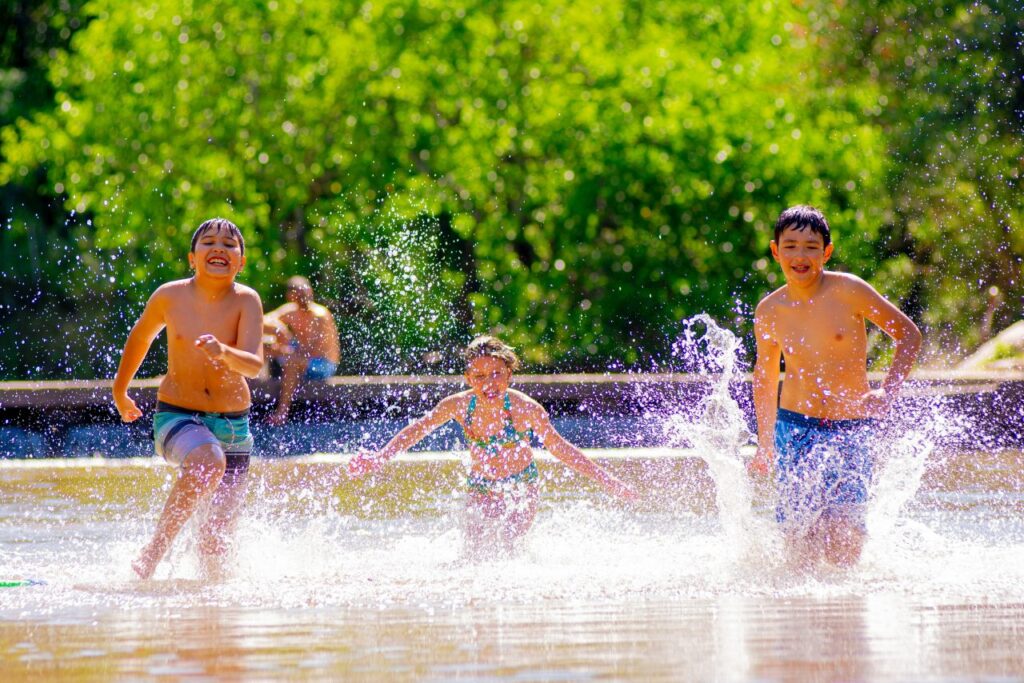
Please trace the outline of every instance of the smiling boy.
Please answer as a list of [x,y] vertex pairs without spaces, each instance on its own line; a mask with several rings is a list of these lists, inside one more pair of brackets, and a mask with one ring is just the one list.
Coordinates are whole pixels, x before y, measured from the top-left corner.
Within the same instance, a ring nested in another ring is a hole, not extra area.
[[179,475],[170,492],[153,537],[131,566],[142,579],[149,579],[176,536],[202,500],[212,494],[212,503],[200,529],[199,550],[205,571],[218,572],[244,491],[252,443],[248,417],[251,399],[246,377],[256,377],[263,366],[261,300],[255,291],[234,281],[245,262],[244,241],[238,228],[228,220],[218,218],[205,221],[193,234],[188,260],[194,277],[164,284],[155,291],[129,335],[113,385],[113,399],[123,421],[132,422],[143,415],[126,391],[157,335],[166,327],[168,344],[168,368],[158,390],[154,427],[156,452],[179,469]]
[[[866,282],[852,275],[824,270],[833,252],[829,226],[823,214],[811,206],[794,206],[782,212],[776,224],[770,251],[782,269],[786,284],[760,301],[755,314],[757,356],[753,384],[758,430],[757,454],[749,466],[753,474],[767,475],[774,465],[779,497],[777,513],[791,551],[804,565],[823,557],[832,564],[849,566],[859,559],[865,535],[864,510],[874,462],[871,446],[877,427],[876,418],[884,418],[917,357],[922,337],[914,323]],[[891,369],[879,389],[871,390],[866,373],[867,341],[865,320],[873,322],[897,343]],[[780,358],[785,364],[785,375],[779,392]]]

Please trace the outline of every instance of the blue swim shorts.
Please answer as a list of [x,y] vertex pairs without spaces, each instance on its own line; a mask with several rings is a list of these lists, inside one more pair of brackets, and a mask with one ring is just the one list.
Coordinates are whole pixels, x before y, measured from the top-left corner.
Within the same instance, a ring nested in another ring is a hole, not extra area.
[[159,400],[154,417],[154,439],[157,454],[171,464],[180,466],[192,451],[204,444],[218,445],[224,453],[227,463],[227,473],[242,474],[247,470],[254,442],[249,427],[249,410],[233,413],[212,413],[182,408]]
[[825,513],[851,515],[861,523],[873,469],[872,444],[878,421],[871,419],[831,420],[809,417],[789,410],[779,409],[775,426],[776,480],[779,495],[776,516],[779,523],[799,526],[810,525]]
[[307,380],[325,380],[334,375],[338,365],[323,357],[310,357],[303,377]]

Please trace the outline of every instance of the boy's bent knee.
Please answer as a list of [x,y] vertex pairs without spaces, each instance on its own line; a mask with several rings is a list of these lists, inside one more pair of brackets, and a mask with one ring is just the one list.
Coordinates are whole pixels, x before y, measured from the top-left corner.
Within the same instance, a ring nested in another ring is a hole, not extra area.
[[182,464],[182,469],[188,473],[201,476],[205,478],[209,477],[219,482],[224,475],[227,465],[227,460],[223,451],[219,446],[211,444],[203,444],[192,450],[187,456]]

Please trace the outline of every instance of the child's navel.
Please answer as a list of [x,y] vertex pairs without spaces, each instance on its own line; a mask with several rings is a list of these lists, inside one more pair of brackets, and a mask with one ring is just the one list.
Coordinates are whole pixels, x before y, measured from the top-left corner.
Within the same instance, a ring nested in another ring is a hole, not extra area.
[[843,340],[843,336],[841,333],[837,333],[835,336],[835,340],[837,341],[841,341]]

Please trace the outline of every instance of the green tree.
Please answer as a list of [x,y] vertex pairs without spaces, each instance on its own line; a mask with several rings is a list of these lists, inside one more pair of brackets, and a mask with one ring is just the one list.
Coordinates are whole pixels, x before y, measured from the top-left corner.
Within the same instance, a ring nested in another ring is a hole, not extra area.
[[[44,169],[49,184],[85,222],[68,226],[61,238],[77,255],[73,297],[106,300],[108,309],[135,312],[157,282],[184,275],[188,231],[212,214],[237,220],[247,237],[248,281],[270,293],[292,272],[312,272],[320,289],[351,314],[343,319],[352,370],[393,371],[428,367],[423,354],[463,342],[472,331],[494,330],[519,346],[532,366],[592,369],[664,362],[680,318],[702,311],[744,325],[742,314],[775,280],[766,252],[774,215],[787,204],[810,201],[826,207],[852,267],[868,264],[879,222],[870,209],[887,173],[883,138],[871,112],[879,94],[867,83],[855,90],[830,87],[815,68],[823,49],[805,11],[786,3],[729,0],[714,7],[666,2],[467,2],[392,0],[363,4],[308,0],[301,3],[174,0],[145,7],[119,0],[95,0],[87,6],[93,20],[49,66],[57,106],[4,130],[1,182],[18,182]],[[130,321],[113,314],[95,334],[114,348]]]
[[[1020,318],[1024,284],[1021,277],[1024,236],[1021,196],[1024,149],[1024,11],[1015,0],[989,0],[922,5],[901,0],[882,2],[852,1],[841,11],[823,5],[819,29],[834,36],[830,57],[832,78],[847,89],[868,81],[880,90],[878,121],[887,138],[891,160],[883,228],[877,248],[884,265],[878,277],[909,300],[941,351],[977,345],[989,324],[986,320],[994,312],[996,329]],[[991,311],[990,290],[1004,301],[1003,307]]]

